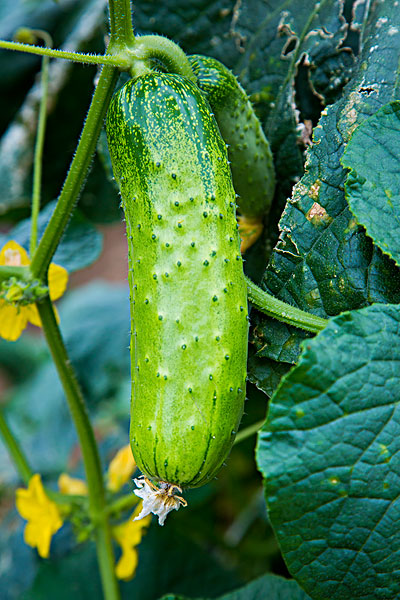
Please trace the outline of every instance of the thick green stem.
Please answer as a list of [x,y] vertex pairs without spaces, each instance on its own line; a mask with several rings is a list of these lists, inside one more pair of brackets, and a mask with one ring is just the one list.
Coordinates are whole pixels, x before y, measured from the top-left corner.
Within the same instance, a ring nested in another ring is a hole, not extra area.
[[0,411],[0,432],[3,440],[22,480],[27,486],[30,479],[34,473],[31,469],[25,456],[18,442],[9,428],[7,423],[1,410]]
[[37,224],[40,207],[41,177],[42,177],[42,160],[46,123],[47,109],[48,87],[49,57],[43,57],[41,73],[41,96],[39,108],[38,123],[34,157],[33,174],[32,206],[31,217],[30,256],[33,256],[37,245]]
[[79,143],[66,178],[55,209],[32,259],[31,272],[35,278],[43,279],[69,220],[88,172],[100,132],[119,72],[115,67],[103,66],[82,132]]
[[89,503],[89,513],[96,532],[96,545],[104,592],[106,600],[118,600],[120,596],[114,572],[114,559],[110,529],[108,521],[104,486],[100,460],[93,430],[89,418],[82,394],[60,333],[50,299],[47,297],[37,305],[45,336],[62,385],[73,421],[77,432],[82,454],[88,487]]
[[248,288],[248,297],[251,303],[259,310],[269,316],[291,325],[313,333],[317,333],[326,327],[328,320],[301,310],[276,298],[264,291],[246,277]]
[[115,49],[123,50],[127,47],[133,46],[135,41],[132,24],[130,0],[109,0],[110,30],[111,37],[110,42],[110,46]]
[[167,38],[155,35],[149,35],[136,38],[135,47],[135,57],[145,60],[154,59],[158,60],[164,65],[168,72],[176,73],[184,76],[196,84],[196,78],[186,55],[180,47],[175,43]]

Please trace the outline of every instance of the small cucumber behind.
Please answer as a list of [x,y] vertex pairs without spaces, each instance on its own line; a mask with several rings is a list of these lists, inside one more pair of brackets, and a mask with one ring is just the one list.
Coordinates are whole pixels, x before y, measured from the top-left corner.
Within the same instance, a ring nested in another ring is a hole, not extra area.
[[214,477],[229,453],[242,415],[245,392],[247,346],[247,294],[235,217],[235,198],[225,144],[202,93],[194,84],[178,75],[151,72],[128,82],[114,95],[107,115],[107,137],[115,177],[120,187],[129,243],[129,281],[131,292],[131,365],[132,374],[131,443],[134,456],[140,469],[151,480],[184,487],[200,486]]
[[188,57],[200,88],[204,92],[213,111],[223,138],[228,145],[228,154],[231,166],[234,188],[239,197],[238,201],[240,213],[247,218],[259,220],[269,212],[275,190],[275,178],[272,154],[261,125],[245,92],[232,72],[216,59],[198,55],[193,55]]

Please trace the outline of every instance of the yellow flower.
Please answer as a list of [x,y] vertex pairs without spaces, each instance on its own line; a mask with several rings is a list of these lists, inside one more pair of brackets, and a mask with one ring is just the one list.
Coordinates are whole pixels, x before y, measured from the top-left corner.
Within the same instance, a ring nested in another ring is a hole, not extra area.
[[129,480],[136,468],[136,464],[133,457],[130,445],[127,445],[120,449],[110,463],[108,473],[108,488],[114,492],[118,492],[125,483]]
[[28,489],[19,488],[16,492],[16,507],[21,516],[28,521],[24,530],[24,539],[26,544],[32,547],[36,547],[40,556],[45,559],[49,556],[50,544],[52,536],[60,529],[63,524],[57,505],[49,499],[44,490],[41,480],[40,474],[34,474],[29,481]]
[[[28,322],[40,327],[41,321],[35,304],[29,304],[25,306],[10,303],[0,298],[0,337],[14,342],[21,334]],[[2,249],[0,253],[0,266],[27,266],[31,263],[26,250],[14,241],[9,241]],[[67,271],[61,266],[51,263],[48,275],[49,293],[51,300],[56,300],[63,294],[66,288],[68,277]],[[18,300],[17,294],[13,298],[13,290],[10,290],[9,296],[9,300]]]
[[242,215],[238,215],[237,219],[239,227],[239,233],[241,241],[241,252],[242,254],[255,243],[260,236],[263,230],[263,221],[256,217],[246,217]]
[[62,473],[59,477],[58,482],[58,486],[61,493],[71,495],[87,495],[88,490],[86,482],[80,479],[70,477],[67,473]]
[[138,552],[136,548],[139,544],[145,531],[144,530],[149,526],[151,519],[151,514],[138,521],[132,520],[141,512],[141,502],[133,513],[131,519],[118,525],[113,528],[113,536],[121,547],[122,551],[121,557],[116,565],[115,570],[116,576],[120,579],[126,581],[132,579],[135,573],[138,562]]

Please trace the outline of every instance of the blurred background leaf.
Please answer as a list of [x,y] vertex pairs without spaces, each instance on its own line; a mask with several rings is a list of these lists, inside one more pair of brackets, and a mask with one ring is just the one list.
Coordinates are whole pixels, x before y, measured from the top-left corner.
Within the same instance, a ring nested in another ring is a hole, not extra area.
[[[75,211],[69,222],[68,226],[54,255],[52,262],[62,266],[70,273],[88,266],[97,260],[102,250],[102,235],[82,214],[79,210]],[[31,226],[31,219],[29,218],[21,221],[6,234],[0,234],[0,246],[2,246],[9,240],[13,240],[17,242],[29,252],[29,245]],[[39,241],[44,231],[56,205],[56,200],[48,204],[40,213],[38,219],[38,239]]]

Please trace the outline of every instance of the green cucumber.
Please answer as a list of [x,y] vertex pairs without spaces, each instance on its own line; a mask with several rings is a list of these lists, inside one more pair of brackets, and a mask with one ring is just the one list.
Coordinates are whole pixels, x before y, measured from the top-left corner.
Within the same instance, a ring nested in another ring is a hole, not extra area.
[[204,93],[213,111],[223,138],[228,145],[228,154],[231,166],[234,188],[239,197],[238,201],[240,213],[246,217],[259,220],[269,212],[275,189],[275,178],[272,152],[261,125],[245,92],[232,72],[216,59],[198,55],[193,55],[188,57],[200,88]]
[[179,75],[150,72],[125,84],[113,97],[107,116],[107,138],[115,177],[120,188],[125,215],[129,248],[129,281],[131,293],[131,355],[132,389],[130,438],[134,457],[143,474],[154,482],[187,488],[200,486],[214,477],[229,453],[242,415],[245,393],[248,324],[247,319],[247,294],[235,217],[235,197],[225,145],[202,92],[188,80]]

